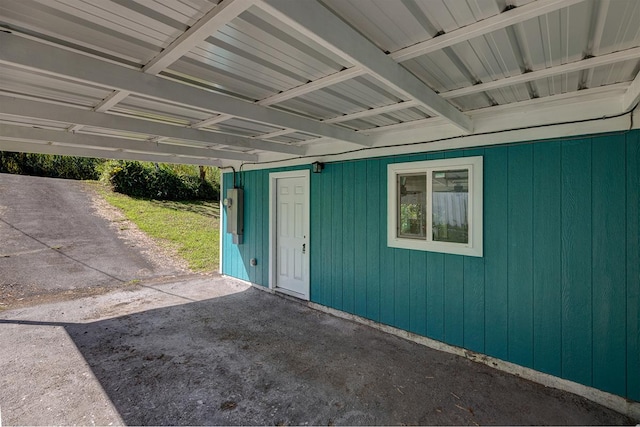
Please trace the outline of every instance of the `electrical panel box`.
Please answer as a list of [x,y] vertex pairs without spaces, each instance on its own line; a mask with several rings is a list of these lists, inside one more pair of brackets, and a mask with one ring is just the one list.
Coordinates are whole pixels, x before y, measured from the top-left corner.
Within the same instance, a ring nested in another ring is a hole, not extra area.
[[223,203],[226,209],[227,217],[227,232],[232,234],[233,242],[235,244],[242,244],[243,226],[243,189],[235,188],[227,190],[227,193]]

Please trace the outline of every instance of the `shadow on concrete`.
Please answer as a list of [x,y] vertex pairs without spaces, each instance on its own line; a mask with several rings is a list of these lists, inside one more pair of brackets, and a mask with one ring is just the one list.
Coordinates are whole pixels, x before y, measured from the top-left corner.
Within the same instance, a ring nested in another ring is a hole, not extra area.
[[0,320],[4,323],[63,326],[91,368],[126,424],[133,425],[279,425],[298,424],[325,425],[378,425],[415,424],[425,425],[524,424],[584,425],[595,424],[630,424],[630,419],[577,396],[541,386],[446,353],[438,352],[384,333],[310,309],[303,305],[253,289],[202,301],[191,302],[88,323],[65,323]]

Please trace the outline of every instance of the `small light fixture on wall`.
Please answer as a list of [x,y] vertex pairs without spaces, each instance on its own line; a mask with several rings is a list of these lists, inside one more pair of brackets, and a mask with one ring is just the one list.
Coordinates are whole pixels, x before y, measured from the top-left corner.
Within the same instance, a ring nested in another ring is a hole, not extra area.
[[317,161],[313,163],[312,164],[312,172],[315,173],[321,173],[321,172],[324,168],[324,163],[322,163]]

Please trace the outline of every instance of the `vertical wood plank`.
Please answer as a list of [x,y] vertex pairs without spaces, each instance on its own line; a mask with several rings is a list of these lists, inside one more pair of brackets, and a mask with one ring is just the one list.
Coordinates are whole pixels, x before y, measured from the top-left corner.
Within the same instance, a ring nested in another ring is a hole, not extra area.
[[476,257],[464,257],[464,270],[463,274],[464,286],[464,309],[463,317],[464,347],[477,352],[484,353],[485,327],[485,318],[484,275],[484,259]]
[[321,304],[328,306],[332,306],[333,294],[333,256],[332,252],[333,244],[333,238],[332,227],[334,218],[332,217],[334,199],[333,194],[334,164],[327,164],[322,174],[322,203],[321,210],[323,219],[321,228],[322,238],[322,252],[321,256],[322,262],[322,282],[321,287],[322,291],[320,294]]
[[561,376],[561,330],[560,325],[562,308],[561,303],[561,204],[561,144],[556,142],[548,142],[534,145],[533,217],[534,250],[533,254],[534,316],[534,369],[557,376]]
[[591,161],[592,157],[590,140],[564,141],[562,148],[562,316],[562,374],[564,378],[588,385],[592,385],[592,300],[591,296],[592,244],[591,188],[592,180]]
[[[381,194],[380,190],[381,170],[380,163],[378,159],[366,160],[367,175],[366,188],[366,205],[367,209],[366,222],[366,305],[366,317],[376,321],[380,321],[380,274],[381,264],[380,249],[382,240],[386,241],[386,234],[380,234],[381,224],[382,218],[386,219],[386,215],[381,218],[381,205],[387,206],[383,201],[386,196],[386,192]],[[384,176],[386,179],[386,171]]]
[[427,253],[423,251],[410,251],[410,258],[409,262],[410,268],[409,273],[410,295],[410,321],[409,330],[417,334],[426,335],[426,283]]
[[503,360],[508,360],[508,279],[507,271],[508,249],[507,243],[508,235],[508,211],[507,207],[508,193],[508,147],[494,147],[486,150],[484,160],[484,198],[483,202],[484,210],[484,231],[485,289],[485,350],[487,354]]
[[410,256],[413,251],[402,249],[398,249],[394,251],[395,255],[395,294],[394,317],[394,326],[408,331],[410,327],[410,276],[409,272],[410,266]]
[[593,230],[593,385],[597,388],[621,395],[626,393],[625,363],[626,333],[626,313],[622,308],[626,306],[626,229],[625,194],[626,180],[625,143],[623,135],[611,135],[592,139],[592,154],[593,176],[598,178],[592,181]]
[[626,281],[627,289],[627,377],[627,388],[626,395],[628,399],[640,401],[640,130],[627,134],[626,150],[627,172],[627,220],[626,241],[627,255],[626,259],[627,273]]
[[321,181],[324,177],[320,174],[310,173],[310,236],[308,236],[310,251],[309,255],[310,275],[310,301],[322,304],[321,290],[322,284],[322,265],[321,261],[322,253],[322,235],[321,231],[322,217],[322,206],[323,202],[322,185]]
[[264,171],[263,175],[261,196],[263,209],[261,215],[261,220],[263,228],[262,251],[263,266],[262,271],[262,285],[269,288],[269,275],[270,269],[269,265],[270,249],[269,232],[270,234],[269,211],[270,196],[269,191],[269,171]]
[[355,220],[355,193],[354,162],[345,162],[342,167],[342,228],[342,257],[343,261],[342,274],[343,302],[342,310],[350,313],[354,313],[355,300],[354,285],[354,260],[355,238],[354,232]]
[[381,178],[379,182],[380,202],[379,208],[381,221],[379,225],[380,245],[380,322],[386,324],[391,325],[395,325],[395,262],[394,249],[387,246],[387,226],[388,222],[387,213],[387,165],[396,161],[392,159],[386,158],[379,161],[379,173]]
[[444,317],[444,275],[445,271],[444,260],[444,254],[433,252],[427,252],[427,265],[428,263],[427,278],[427,336],[437,340],[444,341],[444,326],[445,322]]
[[444,264],[445,268],[444,275],[444,326],[445,342],[449,343],[456,346],[463,346],[464,342],[463,314],[464,306],[464,277],[463,256],[458,255],[444,254]]
[[[227,226],[227,218],[226,209],[223,205],[221,214],[222,228],[222,233],[220,237],[222,240],[222,248],[224,255],[222,258],[222,270],[223,274],[227,275],[231,275],[230,264],[231,259],[232,255],[230,246],[228,238],[228,233],[226,232]],[[226,193],[229,186],[229,182],[232,178],[232,175],[229,173],[224,173],[223,186],[221,190],[221,197],[223,201],[226,197]]]
[[254,205],[256,210],[254,226],[256,231],[255,250],[255,256],[257,261],[257,265],[255,268],[255,275],[254,279],[256,284],[264,286],[263,281],[263,269],[268,266],[262,256],[263,252],[264,226],[262,221],[263,213],[266,207],[262,203],[262,195],[261,195],[264,179],[265,181],[265,171],[261,170],[256,172],[256,182],[254,194]]
[[509,147],[508,178],[509,182],[508,195],[508,248],[509,314],[509,361],[528,367],[533,367],[533,276],[532,257],[533,235],[533,205],[532,201],[533,181],[532,173],[533,155],[531,144]]
[[330,265],[332,266],[332,307],[342,311],[343,305],[343,205],[343,201],[340,196],[344,190],[343,181],[343,164],[332,164],[333,189],[332,196],[332,250],[332,261]]
[[255,218],[257,211],[255,201],[255,181],[256,171],[245,172],[245,208],[243,246],[243,265],[249,282],[255,283],[255,267],[250,265],[250,259],[255,256],[256,233],[255,224]]
[[367,161],[359,161],[354,164],[355,189],[354,200],[355,205],[354,214],[355,218],[354,233],[354,242],[355,246],[354,259],[354,288],[355,298],[354,313],[359,316],[366,317],[367,311],[367,290],[366,286],[367,264],[366,260],[367,252],[367,196],[366,192],[367,174]]

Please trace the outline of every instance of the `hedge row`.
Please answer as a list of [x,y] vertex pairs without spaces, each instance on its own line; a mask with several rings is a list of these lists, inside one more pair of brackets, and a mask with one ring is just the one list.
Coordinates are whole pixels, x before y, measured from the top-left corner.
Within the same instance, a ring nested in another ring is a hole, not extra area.
[[192,175],[180,174],[167,165],[158,165],[147,163],[124,161],[107,161],[102,168],[102,177],[112,185],[114,191],[135,197],[165,200],[219,200],[219,186],[214,182]]

